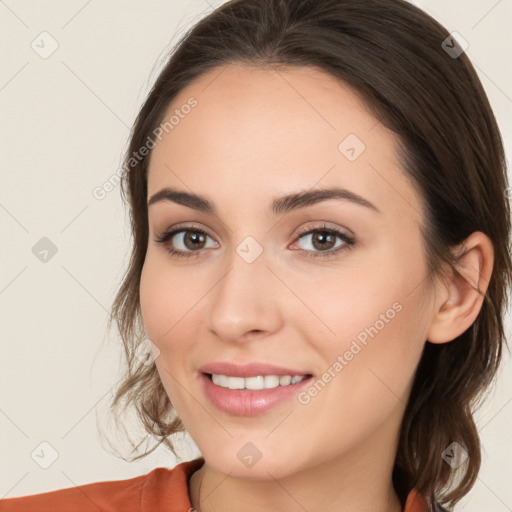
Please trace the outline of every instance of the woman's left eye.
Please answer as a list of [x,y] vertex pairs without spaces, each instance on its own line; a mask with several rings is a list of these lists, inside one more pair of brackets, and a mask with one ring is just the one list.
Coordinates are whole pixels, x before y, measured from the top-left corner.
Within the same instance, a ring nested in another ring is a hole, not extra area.
[[[342,251],[349,249],[355,244],[354,238],[334,228],[322,227],[308,229],[301,232],[298,241],[310,238],[310,242],[309,246],[315,248],[320,247],[320,251],[313,251],[305,250],[306,256],[309,257],[330,257],[336,255]],[[335,246],[333,243],[336,243],[336,238],[341,240],[343,242]]]
[[[309,245],[318,250],[314,250],[300,249],[309,257],[328,257],[333,256],[344,250],[349,249],[355,244],[355,240],[348,235],[334,228],[329,228],[325,226],[304,230],[300,232],[296,243],[308,238],[312,240]],[[205,240],[210,237],[206,232],[201,229],[190,226],[177,228],[166,232],[154,241],[163,244],[172,256],[183,257],[199,256],[201,249],[208,248],[205,244]],[[342,241],[337,245],[331,245],[336,243],[336,238]],[[219,247],[215,241],[213,247]],[[176,249],[176,245],[182,246]]]

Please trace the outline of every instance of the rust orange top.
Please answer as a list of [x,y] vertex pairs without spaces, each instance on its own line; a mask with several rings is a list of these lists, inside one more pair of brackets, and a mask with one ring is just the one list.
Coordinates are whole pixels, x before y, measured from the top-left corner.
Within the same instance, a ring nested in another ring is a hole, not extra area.
[[[145,475],[123,480],[98,482],[37,494],[0,500],[0,512],[193,512],[188,490],[189,478],[193,472],[200,468],[204,462],[204,458],[198,458],[191,461],[180,463],[172,469],[162,468],[157,468]],[[404,512],[427,512],[426,501],[414,488],[409,494],[405,505]]]

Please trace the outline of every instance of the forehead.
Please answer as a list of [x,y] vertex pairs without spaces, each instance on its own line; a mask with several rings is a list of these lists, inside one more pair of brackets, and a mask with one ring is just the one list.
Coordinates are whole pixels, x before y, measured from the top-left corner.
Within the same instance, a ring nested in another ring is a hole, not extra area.
[[[265,69],[236,64],[212,69],[181,91],[165,112],[163,123],[173,117],[174,123],[164,131],[151,156],[148,178],[148,197],[166,186],[174,186],[212,197],[219,197],[219,201],[240,199],[240,206],[258,192],[262,199],[320,186],[342,186],[368,198],[383,210],[392,209],[398,214],[420,212],[420,200],[397,161],[397,137],[369,113],[358,94],[346,84],[320,70],[310,67]],[[196,102],[193,108],[187,108],[192,98]]]

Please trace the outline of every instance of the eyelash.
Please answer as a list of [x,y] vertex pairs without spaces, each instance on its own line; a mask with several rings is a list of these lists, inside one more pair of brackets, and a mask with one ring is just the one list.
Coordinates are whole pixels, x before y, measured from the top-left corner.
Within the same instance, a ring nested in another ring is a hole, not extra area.
[[[301,239],[310,234],[318,232],[326,232],[334,235],[340,238],[345,244],[337,248],[326,251],[311,251],[301,250],[306,253],[306,257],[315,258],[326,258],[333,257],[343,251],[351,249],[355,242],[353,238],[334,228],[329,228],[325,225],[314,228],[304,228],[298,232],[297,240]],[[198,233],[204,236],[209,237],[208,233],[201,229],[191,226],[181,226],[172,230],[164,232],[162,236],[155,239],[155,242],[163,244],[167,251],[173,256],[184,258],[197,257],[202,250],[192,251],[179,251],[167,246],[167,242],[173,238],[177,234],[183,232],[189,232]]]

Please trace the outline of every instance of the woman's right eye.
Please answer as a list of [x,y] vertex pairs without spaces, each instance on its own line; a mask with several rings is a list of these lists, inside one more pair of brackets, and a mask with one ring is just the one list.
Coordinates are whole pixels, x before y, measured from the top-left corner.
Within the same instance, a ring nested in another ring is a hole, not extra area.
[[[193,256],[198,256],[202,249],[206,248],[205,243],[206,238],[211,238],[206,232],[198,228],[188,227],[180,227],[166,232],[154,241],[162,244],[172,256],[183,257],[187,258]],[[218,247],[218,245],[215,241],[213,247]],[[176,245],[179,245],[178,249],[176,249]]]

